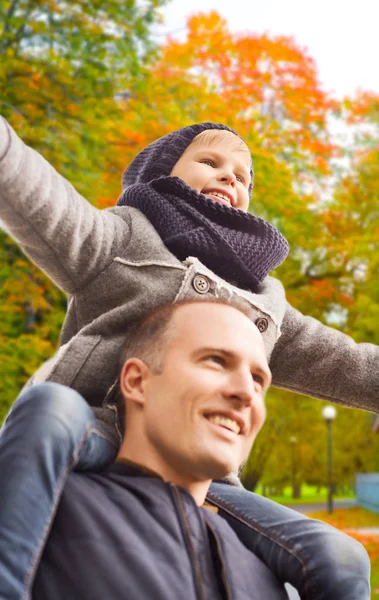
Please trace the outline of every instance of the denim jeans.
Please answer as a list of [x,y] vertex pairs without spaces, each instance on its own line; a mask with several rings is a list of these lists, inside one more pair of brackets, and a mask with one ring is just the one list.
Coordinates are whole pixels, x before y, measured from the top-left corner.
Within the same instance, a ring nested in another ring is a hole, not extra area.
[[273,571],[282,582],[288,582],[297,589],[302,600],[370,600],[370,562],[366,551],[360,543],[336,529],[320,521],[308,518],[295,511],[241,488],[231,486],[221,483],[213,483],[207,497],[208,501],[218,507],[220,515],[227,520],[246,547],[251,550]]
[[0,433],[0,600],[17,600],[29,598],[34,577],[67,475],[71,469],[86,470],[99,470],[114,460],[117,450],[97,426],[95,417],[89,406],[77,392],[54,383],[47,383],[30,388],[22,394],[13,406]]
[[[33,580],[69,470],[99,470],[114,460],[117,451],[97,424],[91,409],[79,394],[70,389],[54,383],[46,383],[27,389],[15,403],[0,434],[0,600],[17,600],[30,598]],[[359,543],[321,522],[309,519],[293,511],[243,489],[216,482],[211,487],[208,500],[219,507],[219,514],[226,518],[243,543],[257,555],[283,582],[288,581],[299,590],[302,600],[369,600],[369,562],[366,552]]]

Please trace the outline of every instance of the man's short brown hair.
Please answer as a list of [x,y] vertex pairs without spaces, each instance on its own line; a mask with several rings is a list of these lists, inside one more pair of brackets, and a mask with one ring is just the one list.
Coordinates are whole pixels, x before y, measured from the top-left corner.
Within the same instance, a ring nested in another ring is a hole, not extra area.
[[[249,318],[249,314],[241,306],[227,300],[209,298],[205,299],[200,299],[184,300],[180,302],[163,305],[155,309],[150,313],[134,324],[129,328],[124,345],[121,351],[119,372],[127,360],[134,357],[141,360],[155,373],[160,373],[163,367],[164,356],[164,352],[168,342],[172,337],[175,331],[170,327],[173,316],[178,308],[185,305],[204,303],[210,303],[229,306],[234,308]],[[124,400],[118,382],[117,387],[117,399],[119,419],[119,423],[122,429],[124,429],[124,419],[125,409]]]

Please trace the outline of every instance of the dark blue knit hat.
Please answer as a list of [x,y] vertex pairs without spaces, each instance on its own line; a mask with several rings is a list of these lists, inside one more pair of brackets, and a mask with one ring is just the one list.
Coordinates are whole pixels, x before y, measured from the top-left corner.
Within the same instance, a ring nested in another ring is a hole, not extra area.
[[[130,186],[139,183],[148,183],[162,176],[169,176],[174,166],[181,156],[197,135],[206,130],[223,130],[231,132],[241,139],[242,139],[234,130],[222,124],[208,122],[206,123],[196,124],[185,127],[168,134],[160,138],[152,143],[140,152],[133,160],[123,174],[122,179],[122,186],[124,190]],[[253,166],[251,166],[251,182],[249,188],[249,192],[251,195],[253,178]]]

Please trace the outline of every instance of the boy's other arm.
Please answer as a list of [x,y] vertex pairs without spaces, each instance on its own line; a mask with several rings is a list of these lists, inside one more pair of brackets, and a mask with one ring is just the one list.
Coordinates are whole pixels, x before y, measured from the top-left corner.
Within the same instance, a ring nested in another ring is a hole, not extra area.
[[114,249],[121,244],[125,247],[129,240],[130,234],[129,227],[125,221],[109,211],[97,210],[78,194],[71,184],[58,174],[52,166],[39,154],[24,144],[5,120],[0,116],[0,220],[30,258],[51,277],[54,282],[65,291],[71,293],[82,287],[92,279],[109,263]]
[[355,407],[379,413],[379,346],[366,343],[356,343],[348,336],[332,328],[325,326],[315,319],[303,315],[288,304],[282,326],[282,334],[275,347],[270,362],[274,386],[291,390],[306,395],[331,401],[351,407]]

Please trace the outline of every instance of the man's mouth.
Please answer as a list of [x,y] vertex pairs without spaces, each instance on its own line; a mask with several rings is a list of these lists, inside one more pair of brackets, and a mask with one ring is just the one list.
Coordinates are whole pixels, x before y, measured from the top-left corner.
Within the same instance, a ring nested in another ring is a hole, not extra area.
[[241,431],[241,427],[234,419],[227,417],[223,415],[219,415],[210,415],[206,417],[209,421],[239,435]]
[[234,206],[234,199],[229,194],[216,190],[203,190],[202,194],[215,199],[230,206]]

